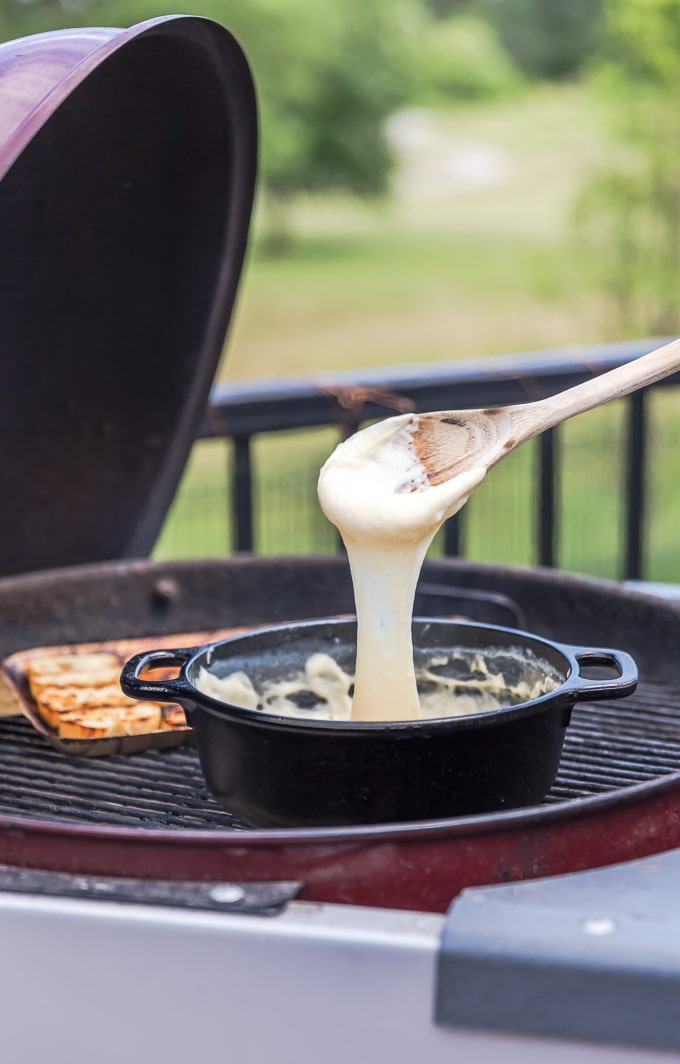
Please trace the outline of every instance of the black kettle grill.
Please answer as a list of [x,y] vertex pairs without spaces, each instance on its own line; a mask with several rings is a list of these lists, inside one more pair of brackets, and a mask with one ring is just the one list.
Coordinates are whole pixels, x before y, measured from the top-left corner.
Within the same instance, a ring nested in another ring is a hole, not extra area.
[[[418,823],[327,829],[244,829],[211,800],[191,749],[89,760],[58,755],[19,717],[0,720],[0,924],[3,941],[3,1047],[12,1059],[41,1059],[65,1048],[77,1064],[97,1057],[105,1064],[129,1055],[133,1015],[135,1053],[151,1064],[171,1064],[228,1049],[244,1056],[342,1064],[348,1051],[396,1061],[495,1060],[543,1061],[556,1045],[563,1060],[620,1059],[595,1042],[678,1050],[677,956],[672,882],[678,858],[617,863],[680,846],[680,611],[674,606],[605,582],[557,573],[447,561],[429,565],[420,612],[456,592],[515,603],[526,628],[546,639],[622,647],[638,660],[641,683],[624,710],[604,702],[575,708],[555,783],[544,802],[518,810]],[[92,29],[45,34],[0,46],[0,342],[4,372],[0,400],[0,658],[30,646],[260,624],[348,613],[353,606],[344,558],[235,559],[159,564],[145,561],[180,477],[221,353],[246,246],[256,164],[256,115],[252,82],[242,51],[224,28],[202,18],[170,17],[122,30]],[[466,891],[446,921],[439,915],[461,889],[493,883],[510,886]],[[579,877],[560,874],[609,864],[616,867]],[[184,1007],[172,1007],[179,986]]]
[[[0,489],[5,500],[0,528],[0,656],[31,646],[289,621],[352,612],[347,564],[340,558],[236,559],[160,564],[144,561],[172,499],[214,376],[233,305],[246,246],[256,167],[256,107],[251,76],[240,48],[225,28],[202,18],[168,17],[123,30],[78,30],[44,34],[0,46],[0,342],[6,373],[0,393]],[[675,607],[610,584],[560,574],[449,561],[431,564],[426,578],[435,595],[420,595],[419,612],[435,612],[452,588],[515,602],[527,629],[544,638],[579,645],[619,647],[637,658],[642,683],[624,712],[605,703],[576,709],[554,786],[543,803],[519,810],[411,824],[397,823],[345,828],[245,830],[211,801],[192,749],[105,759],[95,764],[55,753],[21,718],[0,721],[0,863],[83,874],[100,873],[201,880],[295,878],[308,899],[441,911],[464,886],[588,868],[680,846],[680,671],[677,662],[680,614]]]

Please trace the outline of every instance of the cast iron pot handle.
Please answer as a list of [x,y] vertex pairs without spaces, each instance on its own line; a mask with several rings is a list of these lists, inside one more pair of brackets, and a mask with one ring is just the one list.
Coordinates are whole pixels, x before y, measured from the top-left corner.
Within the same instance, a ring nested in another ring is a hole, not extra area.
[[180,701],[182,697],[192,693],[193,689],[183,675],[170,680],[142,680],[139,673],[150,667],[173,666],[184,666],[201,648],[193,647],[191,648],[161,649],[148,651],[136,655],[129,659],[123,668],[120,679],[120,684],[124,693],[133,698],[154,701]]
[[[568,681],[574,694],[580,699],[585,696],[594,700],[600,700],[632,694],[636,689],[638,681],[638,669],[635,661],[627,652],[611,649],[587,649],[579,647],[564,647],[575,660],[576,669]],[[580,672],[583,667],[598,666],[614,667],[620,675],[611,678],[595,679],[583,677]]]

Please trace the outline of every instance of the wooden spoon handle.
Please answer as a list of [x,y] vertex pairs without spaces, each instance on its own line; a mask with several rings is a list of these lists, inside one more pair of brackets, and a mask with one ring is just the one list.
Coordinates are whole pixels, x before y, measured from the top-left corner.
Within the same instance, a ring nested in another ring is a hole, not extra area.
[[528,404],[524,408],[527,413],[531,410],[531,420],[535,419],[535,427],[532,427],[531,435],[535,435],[548,429],[575,415],[594,408],[609,401],[626,395],[640,388],[653,383],[680,370],[680,338],[632,361],[539,402]]

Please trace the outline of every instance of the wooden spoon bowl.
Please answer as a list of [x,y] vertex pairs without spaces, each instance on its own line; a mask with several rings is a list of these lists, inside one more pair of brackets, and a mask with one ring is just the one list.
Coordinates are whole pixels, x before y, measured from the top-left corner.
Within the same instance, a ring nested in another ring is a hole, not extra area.
[[523,443],[573,416],[635,391],[680,370],[680,340],[675,340],[626,364],[551,397],[532,403],[486,409],[435,412],[414,416],[415,426],[412,437],[416,453],[426,472],[430,484],[437,485],[467,471],[483,467],[488,470]]

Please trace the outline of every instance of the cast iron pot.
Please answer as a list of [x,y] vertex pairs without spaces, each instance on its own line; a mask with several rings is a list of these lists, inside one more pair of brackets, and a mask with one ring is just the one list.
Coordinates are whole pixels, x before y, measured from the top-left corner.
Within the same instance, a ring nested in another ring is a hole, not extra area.
[[[141,699],[179,702],[185,709],[194,731],[202,768],[210,791],[227,811],[251,827],[296,827],[424,820],[531,805],[541,800],[554,782],[572,707],[577,701],[620,698],[635,691],[638,670],[631,656],[618,650],[563,646],[514,629],[441,620],[413,621],[415,664],[456,649],[464,658],[482,652],[491,672],[502,672],[509,687],[525,679],[531,685],[546,672],[558,685],[553,691],[530,701],[460,717],[381,723],[329,721],[280,716],[232,705],[204,694],[195,684],[202,666],[218,677],[244,670],[254,683],[291,678],[313,652],[329,653],[346,671],[353,672],[356,644],[356,622],[348,620],[326,620],[283,625],[250,632],[204,647],[155,650],[131,657],[121,674],[121,686],[127,695]],[[178,679],[153,681],[140,678],[145,669],[171,665],[182,666]],[[610,675],[601,679],[585,678],[581,669],[603,665]]]

